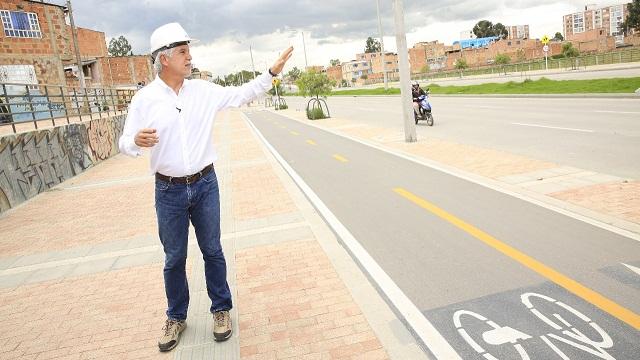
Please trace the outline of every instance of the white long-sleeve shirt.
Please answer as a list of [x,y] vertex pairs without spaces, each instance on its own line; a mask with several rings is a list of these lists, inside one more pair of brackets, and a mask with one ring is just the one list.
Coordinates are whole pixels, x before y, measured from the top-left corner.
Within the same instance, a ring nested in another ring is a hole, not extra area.
[[215,115],[220,110],[230,107],[238,107],[256,98],[272,86],[272,75],[265,73],[241,87],[224,87],[202,80],[186,80],[177,94],[159,77],[136,93],[131,102],[122,135],[119,140],[119,148],[122,153],[135,157],[141,155],[141,148],[134,143],[134,139],[139,130],[145,128],[156,129],[159,142],[150,148],[151,154],[150,167],[151,173],[160,173],[167,176],[178,177],[194,174],[217,159],[217,154],[214,148],[212,132]]

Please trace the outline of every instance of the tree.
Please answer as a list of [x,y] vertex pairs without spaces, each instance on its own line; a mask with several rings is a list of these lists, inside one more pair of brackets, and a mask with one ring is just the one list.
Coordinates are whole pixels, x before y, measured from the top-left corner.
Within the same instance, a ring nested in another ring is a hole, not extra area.
[[576,62],[575,58],[579,56],[580,55],[580,51],[574,47],[572,43],[569,42],[564,44],[563,45],[561,54],[566,58],[572,59],[571,60],[572,66],[572,70],[576,68]]
[[430,68],[428,64],[425,64],[420,70],[421,73],[428,73],[430,70]]
[[295,82],[299,77],[301,73],[301,70],[294,66],[286,75],[290,80]]
[[339,63],[341,63],[339,59],[331,59],[330,62],[330,66],[337,66],[341,64]]
[[524,49],[521,48],[516,50],[516,58],[517,62],[524,62],[526,59],[526,54]]
[[493,33],[494,34],[490,36],[497,36],[501,38],[502,39],[506,39],[508,36],[508,31],[504,25],[500,23],[497,23],[492,26]]
[[487,20],[480,20],[473,28],[473,33],[477,36],[475,37],[481,38],[491,36],[493,36],[493,23]]
[[122,56],[133,55],[131,50],[132,48],[128,41],[123,35],[118,38],[112,38],[109,43],[108,51],[110,55],[118,57]]
[[556,32],[554,38],[551,40],[556,41],[564,41],[564,37],[563,36],[560,32]]
[[302,73],[296,82],[295,82],[299,89],[299,94],[306,97],[306,96],[317,97],[331,94],[332,86],[334,86],[334,82],[327,77],[326,73],[322,73],[314,71],[307,71]]
[[506,76],[506,66],[510,61],[511,60],[509,56],[505,54],[497,54],[494,60],[496,65],[501,65],[502,68]]
[[365,53],[373,53],[380,52],[381,50],[381,45],[379,41],[370,37],[368,37],[366,41],[365,49]]
[[460,76],[461,78],[464,70],[464,69],[468,68],[468,65],[465,59],[464,58],[460,58],[456,60],[454,67],[459,70],[460,70]]
[[627,19],[620,25],[625,34],[629,34],[630,30],[640,31],[640,0],[633,0],[628,6],[628,14]]
[[472,31],[478,38],[497,36],[505,40],[508,36],[508,31],[504,25],[498,22],[499,23],[494,24],[490,21],[486,20],[480,20],[474,27]]

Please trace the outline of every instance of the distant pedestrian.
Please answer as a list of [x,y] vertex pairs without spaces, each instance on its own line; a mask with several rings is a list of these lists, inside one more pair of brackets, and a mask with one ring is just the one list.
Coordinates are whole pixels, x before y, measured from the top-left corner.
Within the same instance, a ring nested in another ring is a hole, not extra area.
[[212,303],[210,309],[213,315],[215,341],[225,341],[231,336],[232,326],[229,311],[232,307],[232,299],[226,276],[226,263],[220,241],[220,209],[218,184],[214,167],[217,156],[213,144],[212,132],[215,115],[220,110],[245,104],[271,88],[272,78],[279,74],[293,51],[292,47],[286,49],[267,72],[241,87],[224,87],[202,80],[188,80],[192,67],[189,44],[195,42],[177,22],[158,27],[152,34],[150,40],[152,58],[158,75],[149,85],[142,88],[133,97],[119,145],[121,152],[131,156],[139,156],[143,148],[149,148],[151,153],[150,167],[155,176],[155,203],[159,235],[165,254],[164,277],[165,289],[168,302],[167,317],[158,346],[161,352],[175,348],[186,325],[189,294],[186,274],[187,244],[190,222],[194,226],[197,240],[205,262],[205,275],[208,295]]

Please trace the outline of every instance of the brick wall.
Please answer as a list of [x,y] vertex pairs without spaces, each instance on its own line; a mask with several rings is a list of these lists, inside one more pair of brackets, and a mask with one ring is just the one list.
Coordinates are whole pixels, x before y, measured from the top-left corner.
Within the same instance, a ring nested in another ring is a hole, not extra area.
[[342,79],[342,66],[340,65],[335,65],[337,66],[332,66],[328,67],[326,73],[329,78],[330,79],[336,81],[337,86],[341,83]]
[[143,81],[147,84],[153,80],[154,76],[151,65],[150,57],[144,56],[112,57],[104,57],[98,58],[98,62],[97,66],[101,77],[99,82],[100,86],[134,86],[139,82]]
[[33,65],[35,70],[38,83],[43,84],[59,84],[64,83],[64,76],[62,68],[62,60],[72,60],[72,48],[70,44],[71,35],[67,28],[62,7],[53,5],[19,0],[0,0],[0,10],[15,11],[22,11],[36,14],[41,32],[41,38],[9,37],[5,35],[4,31],[0,31],[0,65]]
[[[87,57],[91,57],[91,58],[108,56],[108,54],[104,32],[96,31],[88,29],[81,28],[77,28],[78,38],[78,44],[80,53],[83,58]],[[71,31],[70,27],[68,31]]]
[[72,49],[69,44],[70,34],[67,30],[64,15],[62,8],[57,6],[32,2],[17,0],[0,0],[0,10],[15,11],[22,11],[36,14],[41,31],[42,37],[38,38],[11,37],[5,36],[4,31],[0,31],[0,53],[25,56],[59,55],[64,58],[72,58]]

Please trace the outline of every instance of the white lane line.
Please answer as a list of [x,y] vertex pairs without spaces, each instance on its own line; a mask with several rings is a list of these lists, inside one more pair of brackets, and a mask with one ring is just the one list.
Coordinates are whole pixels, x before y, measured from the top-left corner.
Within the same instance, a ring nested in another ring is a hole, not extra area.
[[609,111],[601,110],[597,110],[593,112],[600,113],[606,113],[623,114],[640,114],[640,112],[628,111]]
[[640,274],[640,268],[630,265],[623,263],[621,263],[632,271],[638,274],[639,276]]
[[428,320],[369,254],[342,223],[336,217],[315,193],[271,145],[252,122],[247,118],[249,124],[260,139],[270,151],[284,169],[299,187],[349,249],[349,250],[377,284],[394,306],[401,314],[412,329],[420,338],[425,345],[430,349],[437,359],[457,360],[461,358],[448,342]]
[[514,125],[527,126],[532,127],[536,127],[554,129],[563,130],[574,131],[591,133],[595,132],[594,130],[582,129],[572,128],[560,127],[548,126],[533,124],[519,123],[515,122],[510,124]]

